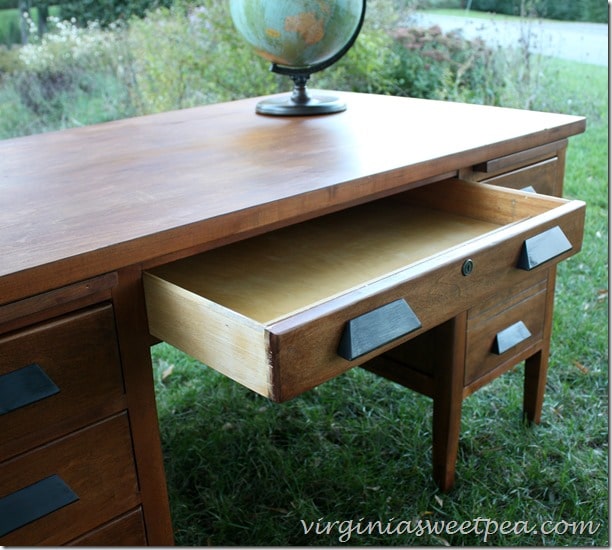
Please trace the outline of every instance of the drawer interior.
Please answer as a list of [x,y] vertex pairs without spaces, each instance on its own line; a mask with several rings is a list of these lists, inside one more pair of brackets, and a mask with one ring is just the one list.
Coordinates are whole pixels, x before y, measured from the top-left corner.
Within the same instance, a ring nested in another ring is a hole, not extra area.
[[559,204],[555,200],[481,184],[451,180],[434,184],[284,228],[154,269],[152,273],[160,278],[263,324],[268,324],[436,255],[512,223],[539,213]]

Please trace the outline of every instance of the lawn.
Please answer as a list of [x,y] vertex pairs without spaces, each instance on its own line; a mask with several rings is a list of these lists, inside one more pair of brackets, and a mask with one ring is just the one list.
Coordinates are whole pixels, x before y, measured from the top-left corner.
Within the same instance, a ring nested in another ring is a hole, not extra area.
[[[433,14],[472,18],[499,21],[513,21],[520,22],[525,21],[523,17],[516,15],[510,15],[499,13],[495,13],[484,11],[480,11],[472,9],[465,9],[450,8],[446,9],[425,9],[424,12]],[[560,20],[539,18],[538,20],[547,21],[558,21]],[[564,23],[568,23],[570,21],[564,21]],[[526,3],[526,4],[528,8],[528,3]]]

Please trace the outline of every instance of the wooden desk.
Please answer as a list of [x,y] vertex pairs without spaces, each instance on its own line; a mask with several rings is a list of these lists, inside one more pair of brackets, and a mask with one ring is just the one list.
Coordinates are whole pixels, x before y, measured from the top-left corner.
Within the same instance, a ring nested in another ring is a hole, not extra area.
[[[155,337],[169,341],[272,400],[286,400],[359,364],[434,398],[434,477],[444,490],[453,486],[462,399],[518,362],[526,360],[525,414],[539,422],[546,375],[554,290],[555,264],[581,248],[585,204],[540,194],[561,196],[567,138],[584,130],[584,118],[451,103],[344,93],[349,109],[343,114],[309,118],[270,118],[254,115],[255,98],[0,142],[0,510],[0,544],[169,544],[173,540],[157,421],[149,348]],[[200,288],[202,266],[214,265],[217,273]],[[251,296],[277,308],[266,312]],[[539,194],[519,190],[531,185]]]

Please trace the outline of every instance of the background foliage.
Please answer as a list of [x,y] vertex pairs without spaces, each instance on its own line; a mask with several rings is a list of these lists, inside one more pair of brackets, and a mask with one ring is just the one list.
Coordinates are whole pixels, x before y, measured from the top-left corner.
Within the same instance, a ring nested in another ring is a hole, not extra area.
[[[49,31],[41,37],[36,34],[33,20],[29,20],[32,32],[30,43],[20,48],[0,49],[0,81],[5,82],[0,92],[4,97],[4,116],[0,118],[0,137],[44,131],[53,127],[64,127],[233,99],[247,95],[261,95],[289,89],[290,81],[269,72],[266,62],[256,57],[234,30],[225,1],[205,0],[197,3],[177,2],[171,7],[152,10],[145,19],[134,16],[127,21],[103,26],[92,22],[86,27],[54,17],[49,19]],[[496,54],[479,41],[467,41],[459,33],[444,34],[437,28],[416,30],[406,26],[406,2],[371,1],[366,23],[355,46],[343,60],[329,70],[313,75],[312,86],[386,94],[498,104],[502,97],[500,93],[512,76]]]
[[[33,20],[38,21],[38,14],[41,9],[45,15],[49,12],[63,19],[73,20],[80,26],[85,26],[94,21],[100,26],[105,27],[117,21],[126,21],[133,17],[144,17],[149,12],[161,7],[170,7],[190,3],[195,7],[201,3],[182,0],[56,0],[0,0],[0,44],[10,45],[23,42],[20,27],[18,5],[27,8]],[[579,21],[608,22],[608,4],[602,0],[575,0],[571,2],[561,2],[555,0],[391,0],[389,4],[401,9],[410,8],[468,8],[471,10],[514,15],[528,15],[562,20]],[[376,8],[388,12],[379,3],[375,3]],[[44,23],[40,30],[44,33]]]
[[[574,0],[570,1],[548,0],[471,0],[470,9],[512,15],[531,15],[561,20],[575,21],[608,22],[608,3],[601,0]],[[462,3],[467,6],[467,0]]]
[[95,21],[103,27],[120,20],[126,20],[133,16],[142,17],[149,11],[161,7],[171,7],[175,0],[70,0],[65,2],[61,2],[61,17],[67,19],[75,19],[78,24],[84,26],[90,22]]

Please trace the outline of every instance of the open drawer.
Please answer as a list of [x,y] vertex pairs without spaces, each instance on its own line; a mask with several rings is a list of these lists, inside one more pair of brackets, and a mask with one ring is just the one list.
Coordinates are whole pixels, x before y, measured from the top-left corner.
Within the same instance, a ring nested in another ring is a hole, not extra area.
[[518,284],[530,271],[546,269],[581,249],[585,203],[453,179],[425,186],[274,231],[152,269],[144,274],[144,287],[151,334],[171,344],[248,387],[278,402],[289,399],[468,309],[485,297]]

